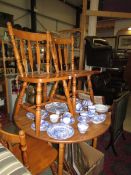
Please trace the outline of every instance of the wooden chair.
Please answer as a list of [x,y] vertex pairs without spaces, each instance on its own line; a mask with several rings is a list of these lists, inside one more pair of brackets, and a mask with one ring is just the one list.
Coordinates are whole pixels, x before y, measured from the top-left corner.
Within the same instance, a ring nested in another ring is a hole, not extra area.
[[110,133],[110,140],[108,146],[105,148],[107,149],[111,146],[113,151],[116,156],[117,154],[115,147],[115,144],[119,136],[122,135],[124,139],[123,125],[126,115],[127,106],[128,102],[129,95],[129,91],[125,91],[127,92],[123,92],[123,94],[118,98],[114,100],[113,101],[112,109],[111,113],[112,111],[111,120]]
[[[46,85],[51,82],[56,82],[56,84],[61,81],[63,82],[63,86],[68,106],[70,112],[73,113],[73,109],[67,86],[67,84],[66,80],[70,79],[70,75],[64,74],[59,75],[57,61],[54,56],[53,51],[51,37],[49,33],[35,33],[27,32],[15,29],[12,27],[11,23],[7,23],[9,33],[13,47],[19,73],[18,78],[23,84],[19,94],[19,96],[17,100],[14,112],[14,117],[15,115],[16,117],[21,106],[22,107],[26,110],[34,113],[36,117],[35,119],[36,127],[36,134],[39,135],[40,131],[40,119],[41,121],[40,111],[42,107],[42,105],[45,105],[47,100],[47,96],[46,94],[47,90]],[[28,105],[23,102],[23,98],[26,92],[27,87],[31,83],[35,85],[36,89],[36,105],[32,106]],[[45,63],[45,70],[41,70],[42,63]],[[51,62],[54,62],[54,72],[50,65],[52,65]]]
[[2,129],[2,126],[0,126],[0,142],[6,147],[23,163],[29,170],[32,174],[33,175],[39,174],[40,173],[46,169],[46,168],[51,167],[52,171],[53,174],[55,175],[56,173],[54,162],[55,161],[57,157],[57,153],[56,149],[51,146],[47,143],[45,142],[25,135],[24,131],[20,130],[19,133],[20,134],[11,133],[6,130]]
[[[75,66],[74,53],[74,39],[72,35],[68,38],[53,36],[52,34],[52,44],[55,45],[51,48],[53,48],[53,57],[57,59],[54,60],[56,60],[58,67],[57,66],[58,70],[56,70],[62,74],[60,75],[69,75],[71,78],[68,83],[68,90],[69,88],[72,92],[73,104],[73,108],[75,112],[75,108],[76,96],[78,93],[83,93],[90,94],[90,97],[93,102],[94,102],[94,97],[91,80],[91,76],[94,74],[98,73],[100,71],[93,71],[81,70],[77,70]],[[76,89],[77,85],[77,79],[87,78],[87,90],[80,90]],[[51,98],[55,95],[56,89],[58,87],[56,83],[54,87],[54,91],[52,91]]]

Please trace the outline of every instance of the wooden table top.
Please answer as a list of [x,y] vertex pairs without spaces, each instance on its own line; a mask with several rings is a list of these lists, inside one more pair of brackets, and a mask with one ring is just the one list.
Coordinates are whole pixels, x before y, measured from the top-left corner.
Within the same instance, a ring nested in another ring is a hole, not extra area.
[[[105,121],[99,124],[94,124],[91,122],[89,123],[89,127],[87,132],[84,134],[79,133],[77,126],[77,119],[75,119],[75,123],[71,125],[74,129],[74,135],[70,138],[63,140],[57,140],[50,137],[48,135],[46,131],[41,131],[39,136],[36,136],[35,130],[31,129],[31,125],[33,122],[33,120],[27,118],[26,115],[26,111],[24,109],[20,109],[20,110],[17,116],[15,116],[15,121],[17,125],[20,129],[24,130],[26,134],[52,143],[76,143],[89,140],[97,137],[103,134],[109,127],[111,123],[111,117],[110,113],[107,113],[107,116]],[[44,120],[49,120],[49,117],[48,117]]]

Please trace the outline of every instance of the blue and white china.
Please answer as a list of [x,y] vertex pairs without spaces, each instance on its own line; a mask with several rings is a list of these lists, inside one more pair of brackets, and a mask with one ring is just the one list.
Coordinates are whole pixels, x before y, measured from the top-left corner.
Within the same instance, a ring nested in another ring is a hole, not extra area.
[[88,114],[90,115],[95,114],[96,110],[95,105],[89,105],[88,108]]
[[67,125],[63,123],[59,123],[55,124],[52,124],[47,130],[47,134],[51,137],[55,139],[62,140],[64,140],[73,136],[74,134],[74,129],[69,125]]
[[[50,125],[47,121],[41,120],[40,131],[46,131],[47,129]],[[35,123],[32,123],[31,126],[32,129],[35,130]]]
[[72,116],[73,115],[69,112],[64,112],[63,117],[67,117],[71,118]]
[[88,116],[88,111],[81,111],[80,114],[82,116]]
[[[41,119],[46,119],[44,118],[48,117],[48,112],[45,110],[41,109]],[[26,113],[27,118],[34,120],[35,116],[33,113],[29,112]]]
[[97,112],[99,113],[103,113],[107,112],[109,107],[105,105],[101,104],[96,104],[95,107]]
[[76,121],[75,120],[74,118],[67,117],[63,117],[63,119],[62,117],[60,121],[65,124],[72,124]]
[[53,124],[54,123],[58,122],[59,116],[59,114],[51,114],[50,116],[50,120]]
[[30,120],[34,120],[35,115],[32,113],[31,112],[27,112],[26,114],[27,118],[32,119]]
[[82,104],[78,102],[77,104],[76,102],[76,112],[78,112],[78,113],[83,110]]
[[84,116],[79,116],[78,115],[77,120],[82,123],[86,123],[90,122],[91,118]]
[[89,106],[89,105],[93,105],[92,101],[89,99],[85,100],[82,101],[82,106],[85,108]]
[[44,119],[47,117],[48,117],[48,111],[41,109],[41,118]]
[[97,124],[101,123],[106,119],[106,115],[104,114],[98,114],[94,116],[91,120],[93,123]]
[[68,108],[66,104],[65,103],[57,102],[53,102],[45,105],[45,109],[49,112],[54,113],[56,113],[56,110],[58,112],[59,110],[59,113],[63,113],[68,111]]
[[79,123],[77,124],[79,132],[82,134],[83,134],[88,130],[89,126],[88,124],[84,123]]

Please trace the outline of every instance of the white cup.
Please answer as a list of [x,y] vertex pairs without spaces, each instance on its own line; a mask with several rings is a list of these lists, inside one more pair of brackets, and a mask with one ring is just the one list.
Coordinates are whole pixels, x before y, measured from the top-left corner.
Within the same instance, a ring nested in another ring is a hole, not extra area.
[[95,114],[96,110],[96,109],[94,105],[90,105],[89,107],[88,105],[88,110],[89,114]]
[[58,120],[59,119],[59,115],[57,114],[51,114],[50,116],[50,120],[52,123],[56,123]]
[[89,125],[85,123],[78,123],[78,126],[77,124],[79,132],[82,134],[84,134],[88,129]]
[[69,124],[71,122],[71,118],[69,117],[63,117],[63,119],[62,119],[65,124]]

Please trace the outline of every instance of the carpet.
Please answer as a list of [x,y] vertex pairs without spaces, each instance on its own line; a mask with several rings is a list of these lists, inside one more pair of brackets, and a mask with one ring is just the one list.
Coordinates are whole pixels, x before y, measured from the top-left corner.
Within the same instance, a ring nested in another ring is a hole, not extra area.
[[105,150],[105,147],[108,145],[110,136],[108,132],[106,133],[98,139],[98,149],[102,151],[105,154],[104,169],[103,175],[131,175],[131,133],[125,131],[124,134],[126,138],[126,140],[123,140],[122,136],[119,137],[115,145],[116,150],[118,154],[118,156],[115,156],[113,152],[111,147],[107,150]]

